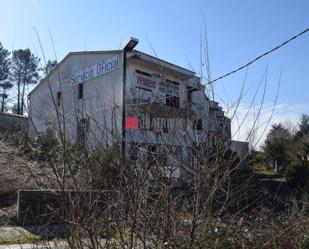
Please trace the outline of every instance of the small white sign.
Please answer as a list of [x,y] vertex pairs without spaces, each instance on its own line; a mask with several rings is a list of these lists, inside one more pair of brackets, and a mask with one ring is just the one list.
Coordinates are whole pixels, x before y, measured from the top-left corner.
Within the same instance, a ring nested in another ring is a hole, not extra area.
[[71,82],[73,84],[78,84],[91,79],[119,69],[120,65],[120,56],[116,56],[108,58],[102,60],[87,68],[79,72],[77,72],[72,75]]

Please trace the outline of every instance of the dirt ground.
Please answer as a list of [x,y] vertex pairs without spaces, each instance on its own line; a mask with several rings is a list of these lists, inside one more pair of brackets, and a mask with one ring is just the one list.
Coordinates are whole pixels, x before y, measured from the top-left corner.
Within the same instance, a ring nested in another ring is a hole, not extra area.
[[16,214],[16,202],[17,190],[21,188],[33,188],[35,182],[31,178],[31,169],[36,168],[36,163],[29,160],[22,156],[18,149],[7,142],[0,138],[0,225],[7,225],[12,223]]
[[21,188],[33,188],[35,185],[35,183],[32,176],[37,167],[37,163],[33,161],[29,160],[21,154],[17,148],[9,144],[2,139],[0,139],[0,193],[8,192],[12,192],[16,191]]
[[22,149],[19,149],[15,142],[16,136],[13,135],[11,140],[7,134],[3,135],[0,130],[0,226],[14,223],[16,212],[17,193],[19,189],[57,189],[55,174],[53,174],[51,168],[46,161],[31,160],[29,155],[25,154]]

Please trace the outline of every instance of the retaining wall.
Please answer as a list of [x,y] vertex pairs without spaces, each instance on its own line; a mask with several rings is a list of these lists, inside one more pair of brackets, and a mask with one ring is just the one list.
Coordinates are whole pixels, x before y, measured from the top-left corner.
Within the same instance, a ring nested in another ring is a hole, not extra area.
[[29,120],[28,116],[14,114],[8,113],[3,113],[1,114],[0,115],[0,131],[10,131],[12,130],[17,131],[21,131],[27,133],[29,125]]

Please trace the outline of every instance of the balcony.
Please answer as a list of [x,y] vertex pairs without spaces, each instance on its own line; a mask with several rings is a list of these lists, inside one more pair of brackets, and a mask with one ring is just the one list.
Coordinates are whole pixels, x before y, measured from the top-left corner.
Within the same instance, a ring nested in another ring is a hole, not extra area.
[[163,117],[169,118],[167,117],[174,118],[192,118],[194,115],[194,111],[186,105],[185,108],[179,108],[171,106],[158,104],[158,103],[145,102],[129,101],[132,103],[127,103],[128,111],[129,112],[145,112],[155,117],[160,117],[165,118]]

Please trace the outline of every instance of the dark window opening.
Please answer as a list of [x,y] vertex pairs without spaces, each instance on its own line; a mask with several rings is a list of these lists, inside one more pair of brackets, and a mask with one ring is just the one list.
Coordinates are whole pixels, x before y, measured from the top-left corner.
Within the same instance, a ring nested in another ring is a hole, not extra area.
[[153,128],[153,117],[154,116],[150,115],[150,119],[149,130],[151,130],[152,132]]
[[140,70],[136,70],[136,73],[144,75],[150,77],[152,77],[152,74],[150,73],[145,72]]
[[179,109],[180,105],[180,101],[179,97],[174,96],[170,95],[166,95],[166,106],[171,106],[175,108]]
[[202,130],[203,129],[202,120],[203,119],[196,119],[198,120],[194,120],[193,123],[193,129],[196,130]]
[[85,142],[87,138],[87,134],[89,131],[90,126],[90,122],[89,118],[82,118],[84,119],[80,119],[77,124],[77,140],[80,142]]
[[179,83],[178,82],[167,79],[166,78],[166,82],[172,84],[177,85],[175,86],[179,86]]
[[83,90],[83,84],[79,84],[78,87],[78,99],[82,99],[83,97],[83,92],[84,88]]
[[61,91],[58,91],[57,94],[57,105],[60,106],[61,102]]
[[187,87],[187,101],[192,102],[192,94],[193,90],[192,92],[192,87]]
[[152,90],[145,88],[137,86],[137,87],[135,88],[140,89],[144,91],[150,92],[151,94]]
[[188,91],[187,96],[187,100],[188,102],[192,102],[192,91]]

